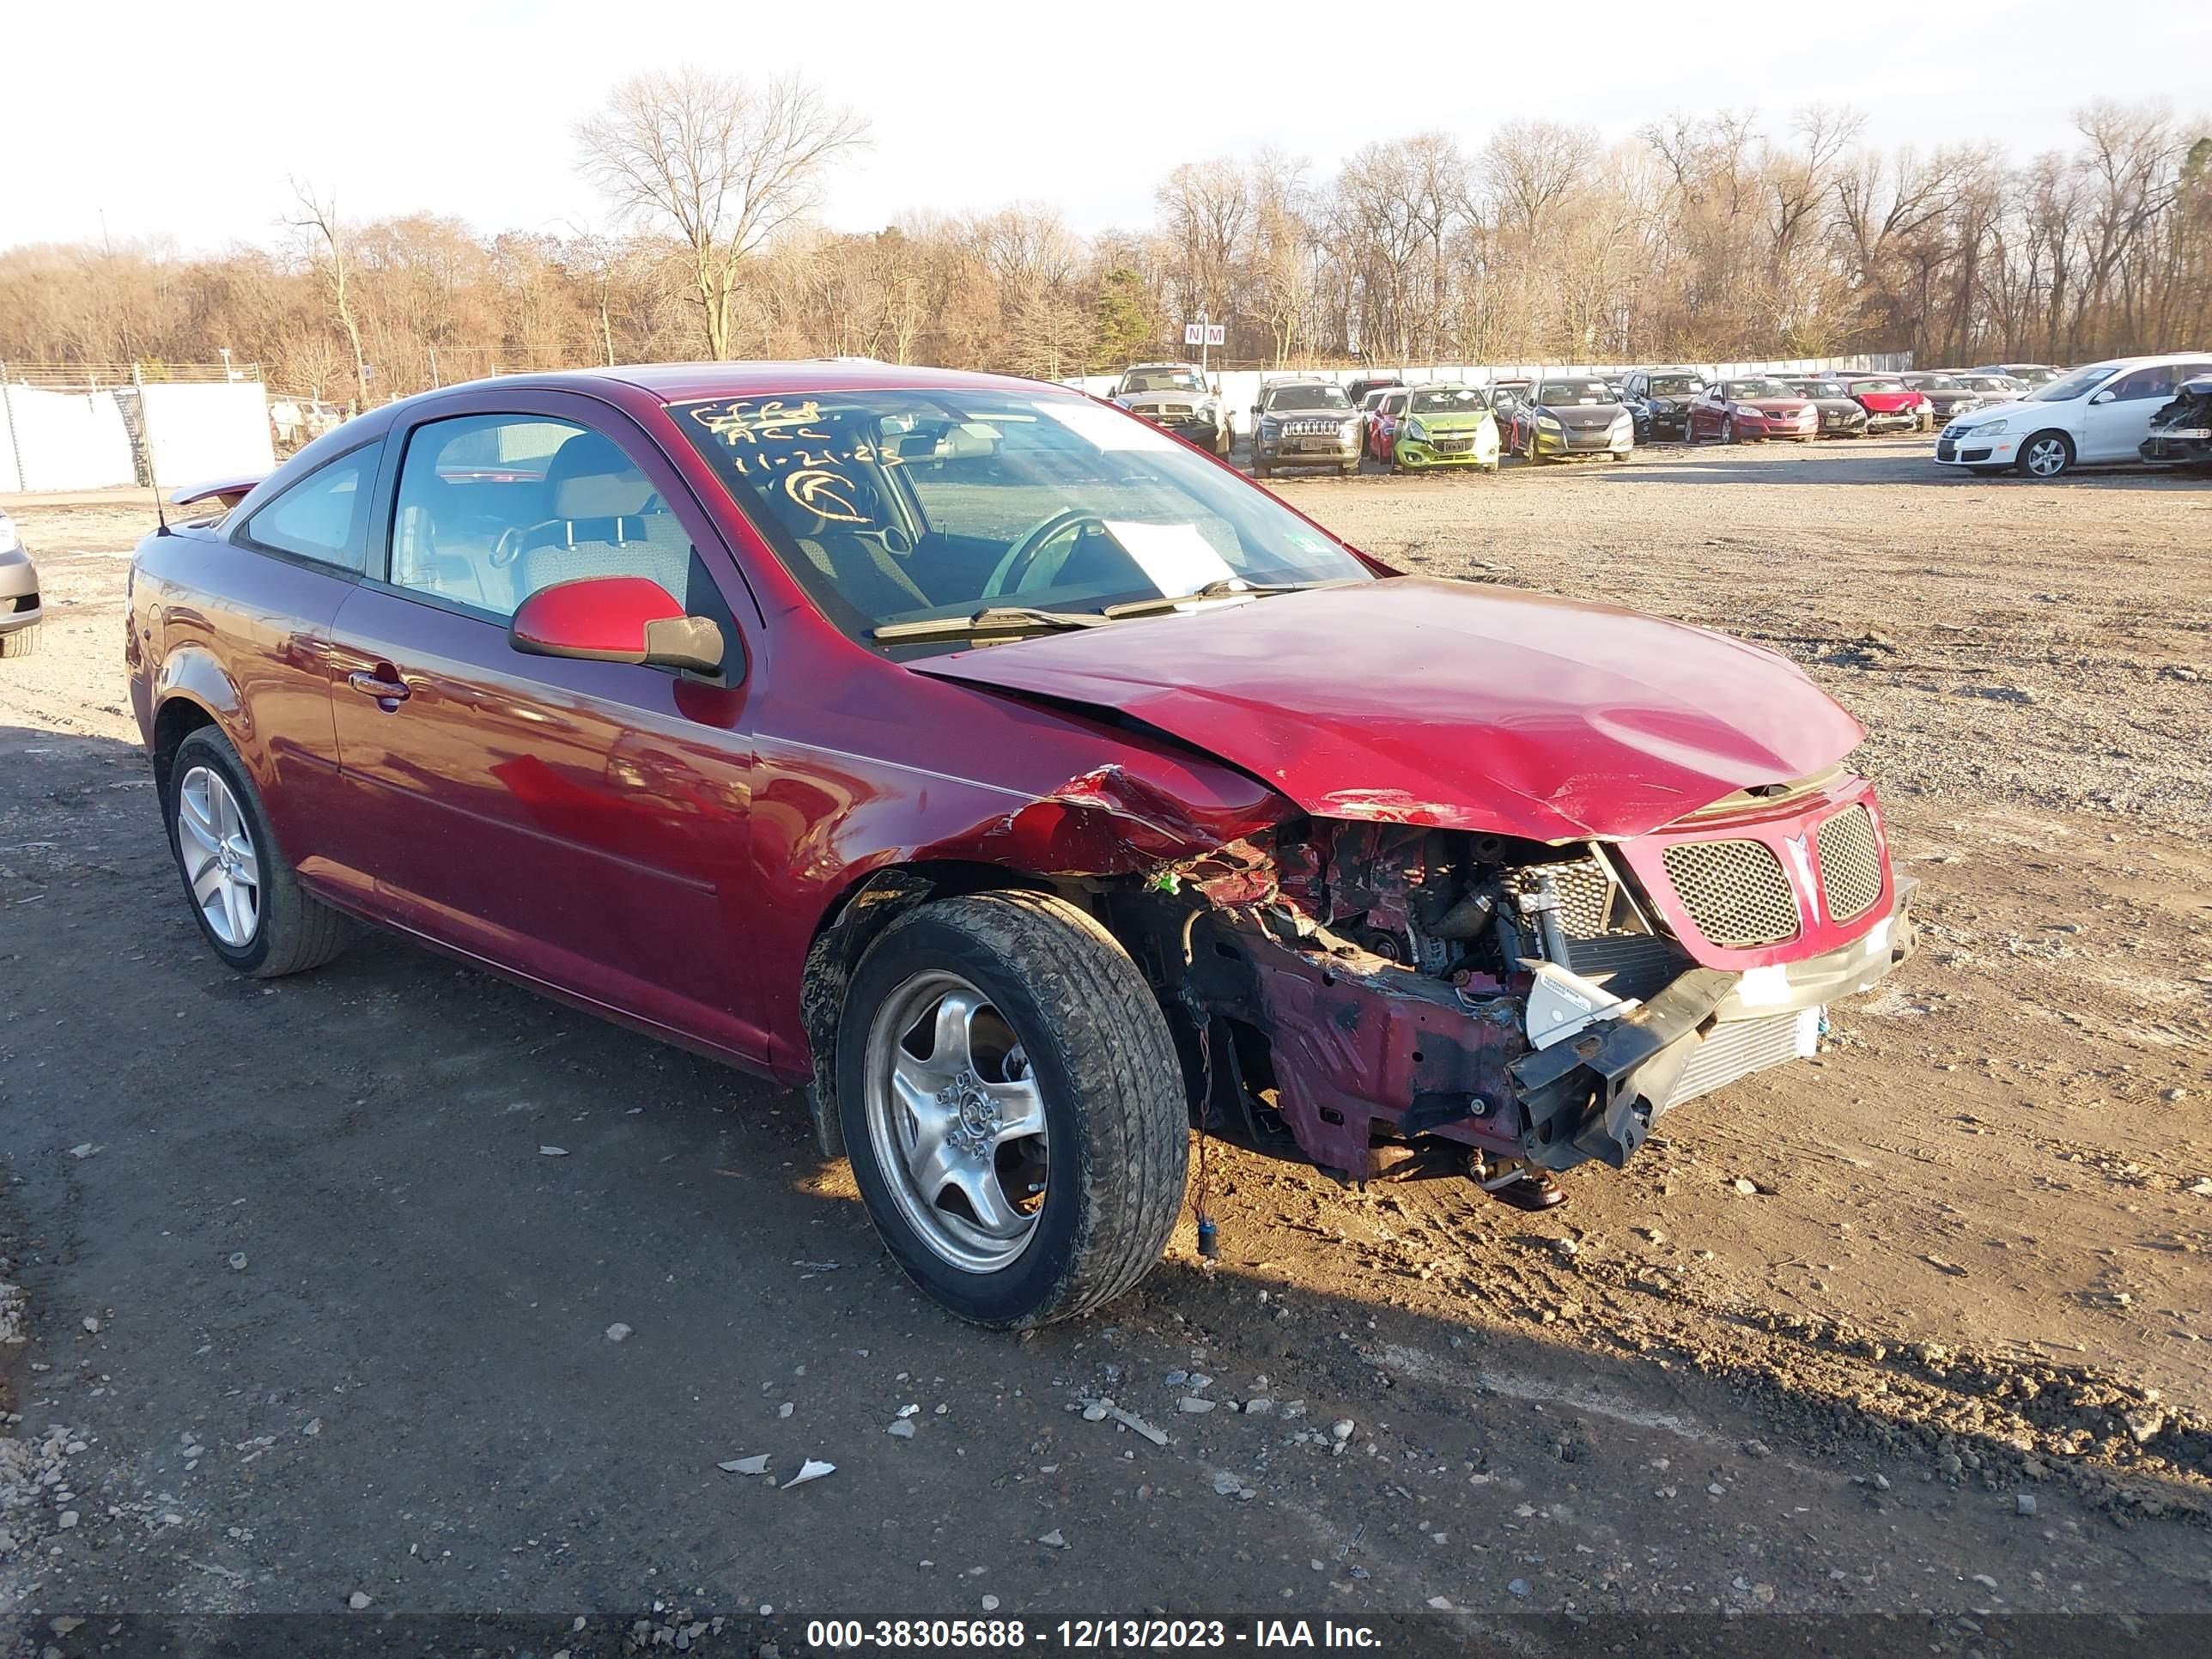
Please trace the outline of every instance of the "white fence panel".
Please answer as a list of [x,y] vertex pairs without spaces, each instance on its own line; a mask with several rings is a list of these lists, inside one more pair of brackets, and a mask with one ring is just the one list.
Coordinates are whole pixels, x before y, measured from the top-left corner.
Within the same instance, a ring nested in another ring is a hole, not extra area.
[[264,387],[258,381],[223,384],[153,383],[142,387],[146,438],[150,449],[154,476],[166,490],[228,474],[272,471],[276,459]]
[[0,487],[24,491],[94,489],[133,483],[135,472],[131,435],[113,398],[106,393],[72,393],[9,384],[0,396]]

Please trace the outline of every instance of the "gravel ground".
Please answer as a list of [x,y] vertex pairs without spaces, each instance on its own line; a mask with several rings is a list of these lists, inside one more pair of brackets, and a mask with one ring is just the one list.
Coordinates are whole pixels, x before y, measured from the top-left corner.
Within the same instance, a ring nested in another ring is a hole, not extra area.
[[[1228,1614],[1369,1624],[1402,1651],[1468,1640],[1531,1654],[1583,1652],[1616,1613],[1721,1621],[1778,1612],[1899,1614],[1881,1643],[1966,1650],[1992,1614],[2212,1610],[2212,1392],[2203,1342],[2212,1223],[2212,850],[2211,491],[2183,480],[2113,475],[2044,486],[1938,477],[1917,442],[1831,447],[1648,451],[1632,464],[1454,479],[1288,481],[1282,494],[1370,550],[1415,568],[1622,603],[1730,629],[1788,653],[1861,715],[1922,918],[1924,949],[1878,996],[1837,1009],[1829,1052],[1684,1109],[1628,1173],[1577,1175],[1563,1211],[1523,1217],[1452,1181],[1382,1182],[1346,1194],[1310,1170],[1216,1148],[1209,1161],[1223,1260],[1200,1263],[1187,1223],[1159,1273],[1102,1316],[1013,1342],[954,1326],[915,1297],[877,1250],[843,1166],[820,1163],[796,1099],[386,939],[367,939],[327,970],[264,987],[223,973],[185,915],[124,702],[118,651],[125,551],[145,524],[137,501],[10,506],[42,563],[51,616],[40,654],[0,670],[0,1638],[76,1648],[114,1613],[503,1614],[539,1652],[667,1633],[702,1651],[797,1650],[811,1617]],[[836,1474],[780,1492],[807,1457]],[[766,1477],[718,1467],[765,1454]]]

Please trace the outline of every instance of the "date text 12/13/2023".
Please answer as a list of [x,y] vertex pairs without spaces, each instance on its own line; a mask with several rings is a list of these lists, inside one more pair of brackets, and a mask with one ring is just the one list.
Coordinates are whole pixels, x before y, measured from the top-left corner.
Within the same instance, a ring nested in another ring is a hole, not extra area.
[[1011,1651],[1030,1648],[1081,1651],[1248,1648],[1383,1650],[1383,1636],[1370,1626],[1299,1619],[1268,1619],[1239,1624],[1217,1620],[1094,1618],[1033,1623],[1021,1620],[919,1619],[813,1620],[806,1627],[807,1646],[815,1650],[868,1650]]

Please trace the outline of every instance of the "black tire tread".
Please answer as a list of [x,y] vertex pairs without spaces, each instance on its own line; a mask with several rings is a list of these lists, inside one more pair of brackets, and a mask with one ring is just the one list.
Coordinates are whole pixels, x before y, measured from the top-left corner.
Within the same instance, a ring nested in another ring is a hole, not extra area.
[[1128,1291],[1157,1264],[1171,1235],[1186,1192],[1189,1151],[1188,1106],[1182,1070],[1164,1017],[1133,961],[1102,924],[1080,908],[1054,896],[1023,890],[1002,890],[948,899],[919,908],[886,930],[885,938],[925,917],[958,928],[1015,969],[1076,1063],[1069,1068],[1079,1097],[1070,1103],[1089,1129],[1091,1158],[1079,1172],[1085,1190],[1065,1275],[1030,1313],[1006,1324],[1018,1329],[1077,1316]]

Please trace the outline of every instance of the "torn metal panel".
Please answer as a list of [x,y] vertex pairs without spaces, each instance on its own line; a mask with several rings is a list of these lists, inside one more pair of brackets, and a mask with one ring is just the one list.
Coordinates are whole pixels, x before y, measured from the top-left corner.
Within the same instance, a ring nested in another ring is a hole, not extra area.
[[1173,861],[1213,853],[1292,811],[1288,804],[1255,784],[1250,799],[1224,808],[1198,807],[1115,763],[1080,775],[1003,816],[921,850],[924,858],[963,858],[1007,864],[1045,876],[1119,876],[1153,871]]

